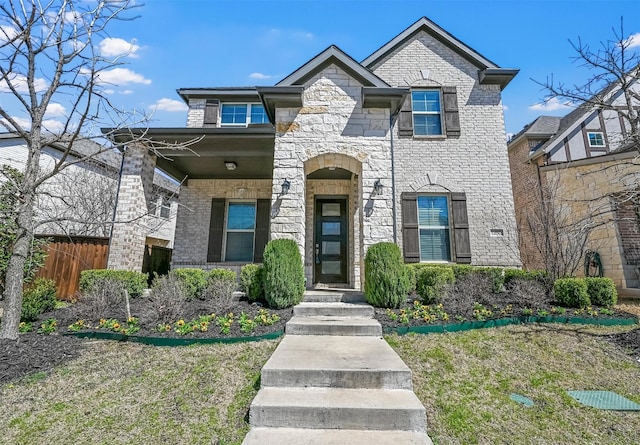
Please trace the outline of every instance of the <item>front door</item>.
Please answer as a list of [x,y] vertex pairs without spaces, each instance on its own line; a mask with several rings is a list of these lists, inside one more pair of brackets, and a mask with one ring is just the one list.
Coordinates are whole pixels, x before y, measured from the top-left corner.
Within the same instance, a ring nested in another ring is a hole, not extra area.
[[348,258],[347,253],[348,231],[346,205],[346,199],[327,199],[316,199],[315,224],[315,282],[326,283],[347,283],[347,264]]

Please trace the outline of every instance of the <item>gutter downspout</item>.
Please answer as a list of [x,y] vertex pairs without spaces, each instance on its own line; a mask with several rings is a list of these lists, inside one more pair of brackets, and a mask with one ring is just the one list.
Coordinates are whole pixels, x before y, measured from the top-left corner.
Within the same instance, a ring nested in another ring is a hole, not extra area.
[[395,172],[394,147],[394,134],[393,129],[395,118],[398,114],[397,112],[390,115],[390,146],[391,168],[391,180],[392,202],[393,235],[393,242],[397,245],[397,220],[396,216],[397,212],[396,207],[396,195]]

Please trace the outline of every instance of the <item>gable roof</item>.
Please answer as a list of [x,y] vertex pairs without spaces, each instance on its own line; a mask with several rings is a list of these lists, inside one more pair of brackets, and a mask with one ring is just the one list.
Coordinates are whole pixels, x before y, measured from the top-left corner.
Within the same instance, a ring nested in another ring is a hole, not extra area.
[[561,117],[551,116],[540,116],[529,124],[525,125],[523,129],[512,137],[508,142],[508,146],[512,146],[520,139],[524,136],[533,139],[548,139],[557,133],[560,127]]
[[389,54],[412,38],[422,30],[479,68],[479,78],[481,84],[499,84],[502,89],[511,81],[519,71],[518,69],[507,69],[501,68],[496,64],[479,53],[449,33],[432,21],[424,16],[373,53],[362,61],[361,64],[370,69]]
[[276,84],[276,86],[287,86],[300,85],[328,66],[334,64],[338,66],[363,85],[371,87],[390,87],[390,85],[355,60],[335,45],[331,45],[295,71]]

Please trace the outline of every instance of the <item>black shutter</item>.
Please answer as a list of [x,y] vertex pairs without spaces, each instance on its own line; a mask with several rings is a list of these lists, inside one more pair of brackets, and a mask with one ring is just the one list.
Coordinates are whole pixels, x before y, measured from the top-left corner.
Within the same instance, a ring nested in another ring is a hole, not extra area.
[[218,262],[222,261],[221,252],[222,254],[222,249],[224,226],[225,198],[212,198],[211,213],[209,232],[209,237],[207,258],[207,262]]
[[460,128],[459,113],[456,87],[442,87],[444,111],[445,113],[445,123],[446,135],[449,137],[456,137],[460,136],[461,130]]
[[455,262],[463,264],[471,264],[471,254],[469,229],[466,200],[466,194],[462,192],[463,193],[451,193],[452,216],[454,232],[455,256]]
[[413,124],[412,111],[411,92],[406,97],[400,110],[398,118],[398,136],[413,136]]
[[265,246],[268,241],[269,233],[270,211],[270,199],[257,199],[256,218],[255,240],[254,251],[254,257],[253,259],[254,263],[262,263],[263,259],[263,254]]
[[217,126],[217,121],[219,105],[219,100],[215,99],[207,99],[205,107],[204,116],[203,126]]
[[419,234],[418,225],[417,202],[417,197],[416,193],[401,193],[402,222],[403,246],[404,261],[407,263],[416,263],[420,262],[420,255]]

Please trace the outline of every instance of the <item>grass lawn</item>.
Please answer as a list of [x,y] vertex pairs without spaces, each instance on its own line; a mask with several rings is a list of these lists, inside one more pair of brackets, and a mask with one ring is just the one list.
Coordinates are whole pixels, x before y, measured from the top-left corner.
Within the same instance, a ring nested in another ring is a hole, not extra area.
[[276,341],[169,348],[147,346],[133,343],[95,342],[88,345],[79,358],[55,369],[51,374],[36,373],[18,382],[0,387],[0,444],[179,444],[239,444],[248,430],[245,414],[259,387],[260,370],[277,345]]
[[[427,409],[428,433],[436,445],[455,444],[614,444],[627,445],[640,443],[640,412],[603,411],[580,405],[566,394],[565,390],[611,390],[640,404],[640,364],[599,336],[629,330],[634,327],[598,327],[575,325],[525,325],[448,334],[388,336],[387,340],[413,371],[414,391]],[[533,407],[526,407],[510,400],[510,393],[525,395],[536,403]]]

